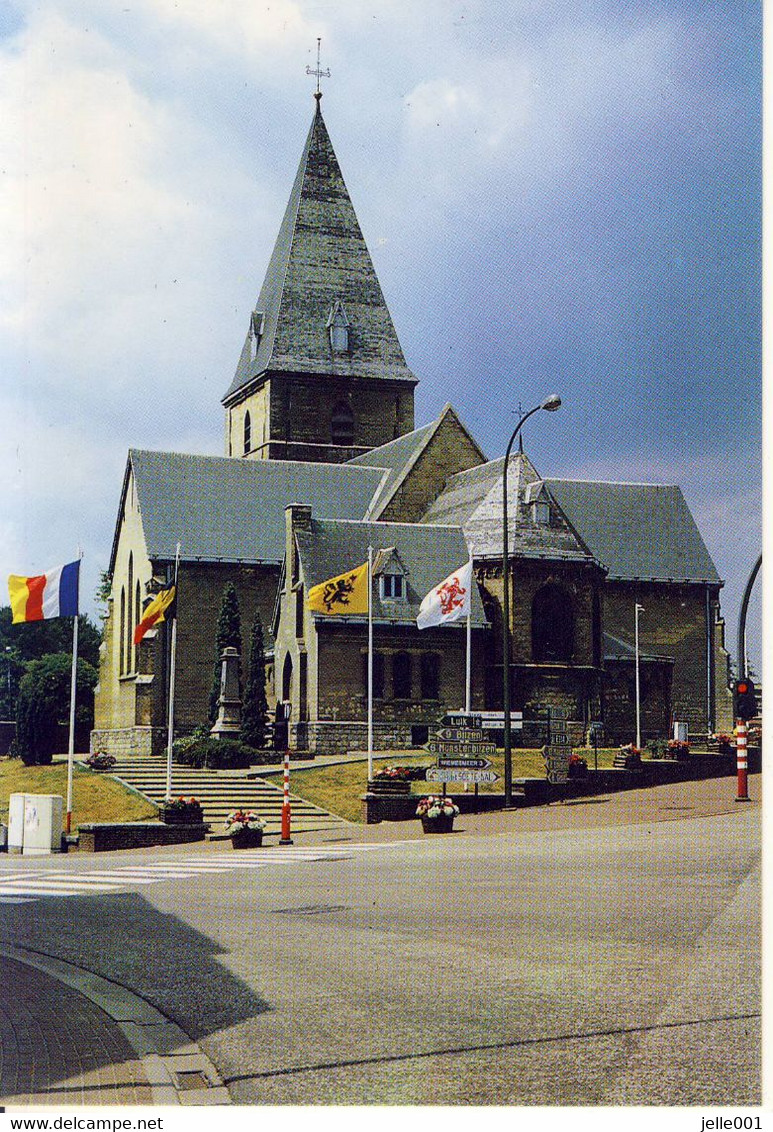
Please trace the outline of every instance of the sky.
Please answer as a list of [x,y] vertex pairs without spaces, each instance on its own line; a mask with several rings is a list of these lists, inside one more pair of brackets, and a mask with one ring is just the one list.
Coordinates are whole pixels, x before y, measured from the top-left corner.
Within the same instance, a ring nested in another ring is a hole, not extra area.
[[[748,0],[472,0],[276,0],[269,5],[232,0],[0,0],[0,476],[0,573],[35,574],[84,552],[82,585],[87,611],[109,557],[127,451],[131,447],[224,454],[222,397],[231,381],[312,118],[317,36],[322,39],[324,117],[409,365],[417,376],[416,424],[427,423],[450,401],[489,457],[501,455],[523,409],[557,391],[565,403],[560,413],[535,415],[524,428],[525,450],[543,476],[680,484],[719,572],[729,647],[734,654],[742,590],[761,548],[761,10]],[[749,608],[750,655],[760,667],[760,584]]]

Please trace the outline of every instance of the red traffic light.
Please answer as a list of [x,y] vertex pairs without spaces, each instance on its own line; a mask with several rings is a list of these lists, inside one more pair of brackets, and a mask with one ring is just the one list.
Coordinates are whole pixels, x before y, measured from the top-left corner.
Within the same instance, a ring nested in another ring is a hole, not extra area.
[[743,681],[739,681],[736,688],[737,692],[744,695],[749,691],[749,686],[747,682]]

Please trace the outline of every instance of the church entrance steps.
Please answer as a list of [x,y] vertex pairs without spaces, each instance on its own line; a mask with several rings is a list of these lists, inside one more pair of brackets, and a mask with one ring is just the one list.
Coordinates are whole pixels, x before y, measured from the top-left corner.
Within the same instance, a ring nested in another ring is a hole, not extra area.
[[[210,839],[223,837],[222,829],[227,815],[239,808],[255,810],[266,822],[266,834],[279,833],[281,829],[282,788],[255,776],[254,770],[222,771],[184,767],[175,764],[172,770],[172,796],[196,797],[202,808],[204,821],[211,825]],[[132,758],[118,761],[110,774],[157,805],[163,804],[166,792],[166,758]],[[303,832],[343,827],[347,824],[343,819],[291,794],[292,830]]]

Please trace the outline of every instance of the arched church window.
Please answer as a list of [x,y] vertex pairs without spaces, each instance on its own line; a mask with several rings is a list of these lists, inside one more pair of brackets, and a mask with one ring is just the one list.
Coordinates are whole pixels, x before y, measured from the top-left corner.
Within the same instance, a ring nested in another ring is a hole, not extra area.
[[554,584],[547,584],[537,591],[533,600],[531,621],[532,627],[532,655],[534,663],[572,663],[574,649],[574,616],[571,599],[563,588]]
[[133,555],[130,551],[128,565],[127,606],[126,618],[125,649],[125,662],[124,671],[128,673],[132,670],[133,626],[133,616],[132,603],[134,578],[133,573]]
[[126,599],[125,588],[122,586],[120,597],[119,656],[119,675],[125,675],[125,660],[124,645],[126,622]]
[[141,592],[141,587],[139,578],[136,583],[135,592],[134,614],[132,630],[133,660],[133,667],[136,671],[137,665],[136,657],[137,655],[137,648],[133,643],[133,635],[137,625],[141,619],[141,609],[142,605]]
[[251,418],[249,410],[245,413],[244,422],[243,451],[245,455],[249,453],[251,449]]
[[293,667],[291,655],[288,653],[285,658],[282,676],[282,701],[288,701],[291,699],[291,691]]
[[350,446],[354,444],[354,413],[347,401],[339,401],[334,406],[331,417],[331,438],[333,445]]

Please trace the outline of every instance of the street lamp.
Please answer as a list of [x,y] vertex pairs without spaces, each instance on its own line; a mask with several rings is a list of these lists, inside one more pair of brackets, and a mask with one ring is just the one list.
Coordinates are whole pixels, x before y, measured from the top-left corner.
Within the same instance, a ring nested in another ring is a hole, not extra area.
[[640,667],[639,644],[639,617],[640,613],[644,612],[644,608],[636,602],[635,607],[635,689],[636,711],[636,748],[641,749],[640,692]]
[[561,407],[561,398],[555,394],[551,394],[541,403],[522,415],[511,437],[506,450],[503,469],[503,669],[504,753],[505,807],[512,807],[512,762],[510,692],[510,633],[509,629],[510,611],[508,575],[509,571],[508,550],[508,493],[507,476],[509,459],[513,444],[525,421],[538,410],[555,411]]

